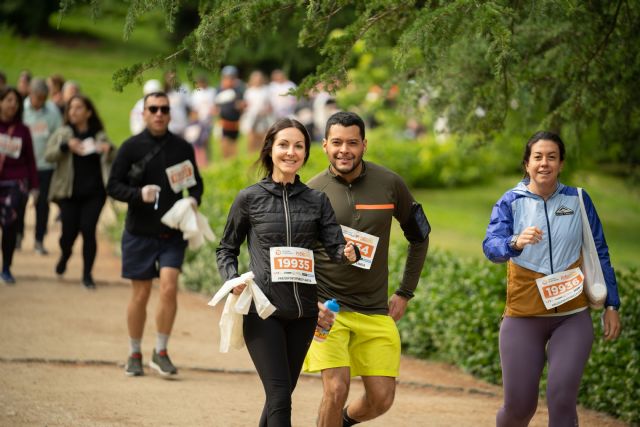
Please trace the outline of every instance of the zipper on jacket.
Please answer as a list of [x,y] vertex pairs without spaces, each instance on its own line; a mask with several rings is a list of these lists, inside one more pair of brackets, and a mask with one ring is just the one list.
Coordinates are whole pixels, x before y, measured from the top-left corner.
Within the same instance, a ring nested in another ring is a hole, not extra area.
[[554,272],[554,268],[553,263],[552,252],[551,231],[550,221],[549,220],[547,210],[547,205],[546,200],[543,200],[544,204],[545,217],[547,224],[548,233],[549,245],[550,267],[551,273],[552,275]]
[[359,212],[355,208],[355,201],[353,195],[352,189],[352,185],[350,182],[347,186],[347,197],[349,206],[350,206],[353,213],[353,217],[354,221],[355,221],[359,220],[360,216]]
[[[291,234],[291,223],[290,218],[288,198],[288,194],[286,190],[286,184],[283,184],[283,204],[284,206],[285,218],[286,238],[287,246],[292,247]],[[293,284],[294,297],[298,308],[298,318],[302,317],[302,307],[298,289],[298,282],[292,282]]]
[[[553,274],[554,270],[552,254],[551,230],[550,222],[548,217],[546,200],[543,200],[544,204],[545,218],[547,223],[549,246],[550,266],[551,274]],[[555,307],[554,310],[555,313],[558,313],[558,307]]]

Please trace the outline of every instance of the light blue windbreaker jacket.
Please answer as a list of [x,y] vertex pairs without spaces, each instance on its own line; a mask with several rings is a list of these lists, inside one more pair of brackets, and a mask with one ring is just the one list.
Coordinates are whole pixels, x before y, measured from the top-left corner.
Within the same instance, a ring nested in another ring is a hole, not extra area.
[[[524,268],[547,275],[565,270],[580,257],[582,244],[582,217],[580,211],[580,201],[577,188],[566,186],[560,183],[551,197],[546,201],[541,197],[530,192],[526,186],[529,181],[521,181],[516,187],[506,192],[498,201],[493,208],[490,221],[483,244],[483,250],[487,258],[494,263],[501,263],[509,260]],[[605,305],[619,307],[620,303],[614,269],[611,265],[608,248],[601,223],[594,206],[587,192],[583,190],[583,198],[587,215],[607,287],[607,296]],[[543,231],[543,238],[538,244],[528,245],[521,251],[512,250],[508,244],[512,235],[521,233],[528,226],[536,226]]]

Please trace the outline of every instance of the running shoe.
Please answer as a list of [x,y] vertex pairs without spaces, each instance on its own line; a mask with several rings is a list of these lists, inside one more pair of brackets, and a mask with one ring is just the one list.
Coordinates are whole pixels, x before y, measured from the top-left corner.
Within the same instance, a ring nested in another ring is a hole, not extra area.
[[128,376],[140,376],[144,375],[142,360],[142,354],[138,352],[139,353],[133,353],[129,356],[125,370],[125,374]]
[[0,277],[6,284],[11,285],[16,283],[16,281],[14,277],[11,273],[9,269],[5,269],[0,273]]
[[165,376],[176,375],[177,373],[177,368],[174,366],[169,357],[166,350],[162,350],[158,353],[154,348],[152,356],[152,360],[149,362],[149,366],[155,370],[161,375]]

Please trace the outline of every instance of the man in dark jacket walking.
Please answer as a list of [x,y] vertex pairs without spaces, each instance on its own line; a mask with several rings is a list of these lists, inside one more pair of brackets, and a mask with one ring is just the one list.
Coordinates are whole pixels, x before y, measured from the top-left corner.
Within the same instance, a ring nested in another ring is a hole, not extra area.
[[127,319],[130,341],[130,353],[125,373],[130,376],[143,375],[141,348],[141,343],[146,317],[146,308],[149,298],[153,279],[159,277],[160,299],[156,314],[157,338],[149,365],[163,376],[175,375],[177,371],[167,353],[167,344],[173,325],[177,309],[177,285],[187,243],[179,230],[172,229],[161,223],[161,218],[187,191],[195,210],[199,204],[203,191],[203,184],[196,165],[193,149],[189,143],[168,131],[170,116],[169,100],[165,92],[155,92],[145,95],[143,117],[147,128],[143,132],[130,138],[123,143],[113,164],[107,188],[108,194],[115,199],[128,203],[126,222],[122,237],[122,276],[132,281],[132,295],[128,306]]

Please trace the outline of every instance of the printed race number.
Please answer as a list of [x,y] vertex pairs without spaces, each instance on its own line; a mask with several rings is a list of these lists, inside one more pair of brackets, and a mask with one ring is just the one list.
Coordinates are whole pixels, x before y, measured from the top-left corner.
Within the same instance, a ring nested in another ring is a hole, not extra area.
[[273,282],[296,282],[312,284],[316,284],[314,269],[314,262],[313,251],[308,249],[293,247],[271,247],[270,252],[271,276]]
[[177,194],[184,190],[196,185],[194,167],[190,160],[186,160],[166,169],[166,173],[172,190]]
[[583,288],[584,276],[579,267],[543,277],[536,280],[539,292],[546,308],[551,309],[563,304],[575,298],[582,293]]
[[341,225],[342,231],[346,241],[348,242],[352,242],[360,249],[361,258],[358,262],[354,263],[353,266],[365,269],[370,269],[374,258],[379,239],[378,237],[354,229],[343,225]]

